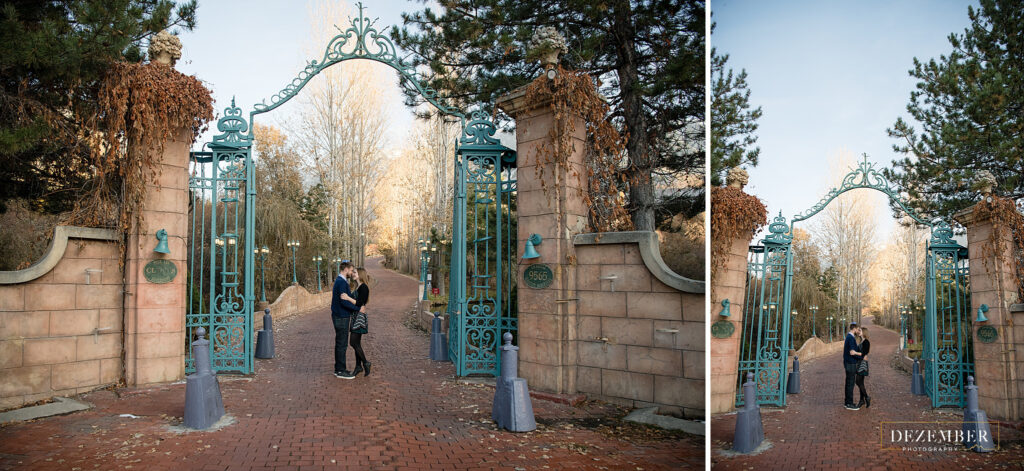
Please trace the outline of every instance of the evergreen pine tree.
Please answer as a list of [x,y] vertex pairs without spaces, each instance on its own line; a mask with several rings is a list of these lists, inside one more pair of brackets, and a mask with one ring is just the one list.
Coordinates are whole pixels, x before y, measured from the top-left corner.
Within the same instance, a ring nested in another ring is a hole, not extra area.
[[[654,180],[672,178],[683,173],[701,173],[704,168],[704,2],[700,0],[617,0],[598,2],[586,0],[443,0],[441,13],[429,8],[403,16],[404,27],[391,30],[392,38],[411,54],[412,62],[433,72],[428,84],[453,104],[465,109],[467,105],[491,106],[498,97],[530,82],[541,73],[541,65],[527,57],[526,45],[537,27],[552,26],[565,36],[570,50],[561,60],[564,66],[586,72],[602,81],[601,93],[608,98],[611,110],[609,117],[627,135],[627,174],[634,183],[630,189],[628,206],[635,226],[640,230],[655,229],[655,209],[668,202],[655,197]],[[703,192],[685,196],[702,204],[684,205],[703,211]],[[407,93],[407,104],[414,106],[423,101],[414,92]]]
[[731,69],[725,70],[729,55],[717,55],[715,49],[711,51],[711,115],[710,120],[711,142],[711,185],[719,186],[725,183],[726,172],[732,167],[757,166],[760,148],[755,146],[757,139],[755,133],[758,127],[757,120],[763,115],[760,107],[752,109],[749,103],[750,92],[746,80],[747,75],[744,69],[736,76]]
[[150,36],[162,30],[177,26],[190,30],[195,26],[196,0],[189,0],[177,5],[171,0],[22,0],[4,2],[0,7],[0,92],[0,212],[5,210],[5,201],[14,198],[24,198],[30,201],[35,209],[58,212],[69,208],[91,175],[85,121],[103,110],[95,109],[97,88],[104,72],[113,61],[139,62],[143,59],[142,46]]
[[909,193],[911,205],[930,217],[940,216],[948,220],[956,212],[978,201],[979,172],[986,170],[996,178],[995,194],[1014,199],[1024,198],[1024,28],[1024,4],[1016,0],[980,0],[980,9],[967,7],[971,25],[961,34],[951,34],[948,38],[953,50],[948,54],[924,63],[915,58],[910,75],[919,80],[907,106],[907,111],[920,127],[919,131],[900,117],[887,133],[899,141],[893,149],[908,156],[895,162],[893,170],[887,170],[885,174]]

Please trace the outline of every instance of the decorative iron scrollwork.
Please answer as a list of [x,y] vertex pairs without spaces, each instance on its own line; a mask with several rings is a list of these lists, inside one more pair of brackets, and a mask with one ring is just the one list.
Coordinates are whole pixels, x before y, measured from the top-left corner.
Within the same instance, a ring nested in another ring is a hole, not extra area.
[[423,98],[432,104],[441,112],[445,114],[464,118],[465,114],[455,108],[441,103],[437,91],[428,85],[426,80],[420,77],[413,65],[407,63],[398,56],[396,47],[387,36],[374,27],[375,20],[365,18],[363,5],[360,1],[357,5],[359,12],[358,17],[349,19],[350,26],[343,31],[338,27],[340,33],[330,40],[321,59],[310,61],[287,86],[269,98],[269,104],[264,100],[254,105],[253,115],[271,111],[291,99],[318,73],[336,63],[351,59],[368,59],[377,61],[392,67],[400,74],[400,83],[404,88],[410,85],[416,89]]
[[822,210],[833,200],[841,194],[852,189],[863,188],[873,189],[885,193],[904,210],[906,214],[921,224],[927,226],[932,225],[914,211],[899,193],[898,189],[880,172],[874,168],[873,164],[867,160],[867,155],[864,155],[864,160],[844,177],[840,186],[831,190],[817,203],[806,211],[799,213],[792,218],[792,223],[808,219]]

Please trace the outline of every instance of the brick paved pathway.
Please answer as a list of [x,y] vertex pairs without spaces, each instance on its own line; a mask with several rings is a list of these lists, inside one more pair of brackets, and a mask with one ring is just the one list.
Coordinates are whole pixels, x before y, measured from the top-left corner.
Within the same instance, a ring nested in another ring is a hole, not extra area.
[[[933,410],[927,397],[909,394],[910,376],[891,367],[890,362],[897,347],[899,337],[897,333],[873,325],[869,317],[865,323],[870,329],[872,345],[870,357],[872,371],[866,383],[872,402],[871,407],[853,411],[843,408],[843,373],[841,352],[801,364],[801,394],[787,396],[788,407],[784,410],[762,408],[762,417],[766,439],[771,447],[757,455],[742,456],[730,455],[727,451],[732,445],[736,415],[722,414],[712,418],[712,468],[716,470],[748,469],[811,470],[826,469],[893,470],[996,469],[1024,469],[1024,452],[1021,432],[1012,428],[998,427],[1002,451],[986,454],[958,451],[882,451],[880,442],[881,422],[927,421],[960,421],[963,417],[949,410]],[[855,389],[855,400],[860,397]]]
[[[534,399],[533,404],[540,429],[520,435],[498,430],[489,420],[493,387],[456,381],[453,366],[427,360],[429,337],[402,324],[415,298],[416,280],[381,269],[371,260],[371,273],[381,281],[371,295],[371,333],[364,337],[364,347],[373,366],[372,376],[345,381],[332,375],[333,331],[327,309],[289,319],[277,325],[276,360],[257,360],[256,376],[220,379],[226,409],[236,422],[217,431],[182,433],[173,427],[180,425],[184,401],[183,383],[138,391],[99,391],[85,395],[83,399],[96,405],[92,410],[0,428],[0,469],[136,469],[213,470],[236,469],[432,469],[575,469],[648,470],[704,467],[704,438],[656,431],[618,421],[624,409],[591,401],[578,408]],[[355,363],[350,349],[349,365]]]

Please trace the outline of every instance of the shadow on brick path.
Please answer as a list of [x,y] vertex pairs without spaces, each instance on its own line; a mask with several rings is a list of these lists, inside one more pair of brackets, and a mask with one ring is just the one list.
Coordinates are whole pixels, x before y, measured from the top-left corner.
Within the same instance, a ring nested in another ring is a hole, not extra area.
[[[312,469],[428,469],[436,471],[454,469],[602,469],[655,470],[705,467],[703,437],[658,434],[617,420],[625,411],[618,407],[591,401],[578,408],[535,399],[533,403],[540,427],[536,432],[517,434],[497,430],[489,419],[493,388],[455,381],[453,364],[428,361],[429,337],[402,324],[416,298],[417,281],[379,267],[379,260],[370,259],[370,271],[380,282],[371,293],[370,333],[364,336],[364,347],[373,366],[372,375],[347,381],[333,377],[333,332],[327,308],[286,320],[277,326],[276,360],[257,360],[255,376],[220,378],[226,411],[237,421],[215,432],[175,433],[183,414],[184,384],[164,385],[143,390],[99,391],[84,395],[82,399],[95,405],[93,410],[0,428],[0,469],[134,469],[139,470]],[[355,362],[350,348],[348,359],[350,368]]]
[[[942,421],[957,422],[963,420],[959,409],[932,409],[928,397],[910,394],[910,376],[891,367],[890,362],[898,346],[899,334],[873,324],[871,318],[865,318],[871,340],[871,372],[866,383],[872,406],[854,411],[843,408],[844,371],[840,352],[801,364],[801,393],[787,397],[788,406],[784,410],[762,408],[765,438],[772,446],[759,454],[731,456],[722,452],[732,447],[736,415],[722,414],[713,417],[711,424],[711,455],[713,469],[801,470],[838,469],[878,470],[1024,469],[1024,452],[1021,431],[1008,427],[998,427],[1001,451],[980,455],[957,445],[953,451],[882,450],[882,422]],[[886,441],[886,448],[891,448],[891,436]],[[884,429],[891,435],[891,424]],[[855,387],[855,400],[860,399]],[[998,432],[993,425],[993,436]]]

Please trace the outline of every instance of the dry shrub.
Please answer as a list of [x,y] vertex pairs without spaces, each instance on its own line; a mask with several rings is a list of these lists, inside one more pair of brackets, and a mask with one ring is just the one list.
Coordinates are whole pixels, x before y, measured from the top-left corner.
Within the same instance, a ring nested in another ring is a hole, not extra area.
[[147,185],[155,185],[164,143],[184,129],[190,130],[192,140],[201,133],[213,116],[211,93],[196,77],[185,75],[166,65],[157,63],[140,64],[119,62],[111,65],[100,86],[97,107],[101,112],[90,119],[87,125],[95,175],[82,198],[76,204],[66,223],[92,227],[114,227],[126,233],[142,224],[142,209]]
[[40,259],[46,251],[53,236],[53,231],[62,215],[52,215],[31,210],[27,201],[18,199],[7,201],[7,211],[0,214],[0,227],[4,227],[0,234],[0,271],[18,270],[26,268]]
[[661,248],[661,254],[667,266],[675,272],[685,277],[697,280],[703,280],[705,273],[705,232],[704,228],[705,214],[702,212],[688,219],[681,214],[674,216],[670,221],[666,229],[657,231]]
[[[1003,260],[1009,255],[1017,280],[1018,300],[1024,300],[1024,216],[1013,200],[991,195],[978,203],[975,209],[976,217],[983,220],[988,219],[993,221],[993,229],[989,238],[982,246],[982,251],[986,265],[990,270],[994,268],[987,266],[989,259],[993,257],[997,260]],[[1011,249],[1013,253],[1009,254],[1003,253],[1003,245],[994,242],[1005,238],[1007,229],[1012,242]]]
[[747,194],[740,189],[728,187],[712,187],[710,203],[711,207],[711,280],[715,279],[719,270],[725,265],[729,249],[734,240],[738,238],[750,238],[767,224],[767,208],[757,197]]
[[[544,173],[552,164],[569,176],[577,179],[580,188],[578,192],[590,210],[589,219],[593,231],[599,232],[632,230],[633,224],[625,206],[625,195],[623,190],[630,183],[622,167],[626,138],[620,135],[608,119],[609,106],[597,91],[594,79],[587,73],[557,67],[555,79],[549,79],[543,74],[525,88],[525,100],[531,103],[548,102],[554,116],[554,123],[549,132],[550,142],[538,146],[536,158],[539,164],[535,168],[535,177],[541,182],[543,190],[550,200],[549,188]],[[569,166],[568,159],[575,149],[572,136],[576,129],[575,117],[581,117],[585,125],[586,146],[584,160],[587,175],[580,175],[579,171]]]

